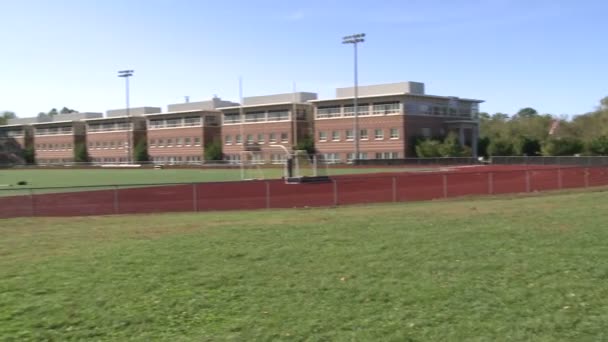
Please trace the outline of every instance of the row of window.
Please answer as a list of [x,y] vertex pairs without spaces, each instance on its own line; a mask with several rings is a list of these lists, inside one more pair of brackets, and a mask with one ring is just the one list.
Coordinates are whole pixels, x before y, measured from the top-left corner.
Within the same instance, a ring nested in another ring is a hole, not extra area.
[[122,141],[98,141],[94,142],[89,142],[87,147],[91,150],[108,149],[119,149],[128,148],[128,142]]
[[149,147],[152,148],[177,147],[200,146],[202,141],[200,137],[179,137],[177,138],[170,138],[162,139],[164,138],[154,139],[150,139],[149,143]]
[[87,131],[90,132],[101,132],[118,131],[127,130],[131,129],[132,125],[129,123],[103,123],[93,124],[93,123],[88,125]]
[[[343,161],[341,153],[328,153],[321,155],[326,163],[339,163]],[[399,159],[399,152],[378,152],[373,155],[376,159]],[[365,160],[371,156],[366,152],[360,152],[357,159]],[[351,162],[356,153],[346,153],[346,161]]]
[[[260,111],[248,112],[244,113],[244,122],[248,123],[263,122],[285,121],[289,121],[291,119],[290,115],[290,111],[286,110],[270,110],[268,111]],[[223,116],[223,124],[233,124],[242,122],[240,113],[225,113]],[[297,109],[296,114],[297,120],[306,120],[306,110],[301,109]]]
[[128,158],[124,157],[117,157],[119,158],[113,157],[105,157],[103,158],[91,158],[91,161],[95,163],[125,163],[129,161]]
[[35,149],[39,151],[68,151],[72,150],[72,146],[73,147],[71,143],[51,144],[49,143],[50,144],[42,143],[44,144],[37,144],[35,145]]
[[217,120],[216,116],[209,115],[204,117],[204,122],[202,117],[198,116],[168,119],[150,119],[148,126],[150,129],[169,128],[185,127],[202,126],[203,122],[207,125],[217,125]]
[[72,127],[53,127],[51,128],[36,128],[35,133],[37,135],[51,135],[68,134],[72,134],[73,132]]
[[[376,103],[371,105],[367,103],[358,104],[357,109],[358,116],[382,115],[399,114],[401,111],[400,101]],[[349,117],[354,116],[354,105],[344,105],[342,106],[325,106],[317,108],[316,118],[321,119],[326,118]]]
[[[248,164],[265,164],[265,158],[260,154],[244,155],[243,157],[239,154],[226,154],[223,158],[231,164],[241,164],[241,159]],[[276,153],[270,155],[270,162],[273,164],[285,164],[286,160],[286,155],[283,153]]]
[[[345,130],[343,134],[342,131],[331,131],[331,141],[341,141],[343,135],[348,140],[354,140],[354,130]],[[373,136],[374,140],[384,140],[385,136],[385,129],[373,129]],[[388,135],[390,139],[399,139],[400,135],[400,130],[397,128],[390,128],[389,131],[389,135]],[[319,142],[324,142],[328,141],[328,131],[318,131]],[[359,140],[369,140],[369,133],[367,129],[361,129],[359,135]]]
[[[288,133],[283,132],[281,133],[270,133],[266,135],[261,133],[256,135],[250,134],[246,135],[246,143],[249,144],[257,143],[258,144],[265,144],[267,140],[269,144],[270,143],[278,143],[276,142],[285,143],[289,143],[289,137]],[[227,146],[233,144],[233,137],[230,135],[226,135],[224,138],[224,142]],[[242,144],[242,137],[239,133],[234,138],[234,144]]]
[[36,163],[39,164],[51,164],[68,163],[73,162],[73,159],[71,158],[56,158],[42,159],[36,158]]
[[164,163],[170,163],[191,162],[201,162],[202,160],[202,156],[158,156],[156,157],[152,157],[151,160],[155,163],[159,164]]

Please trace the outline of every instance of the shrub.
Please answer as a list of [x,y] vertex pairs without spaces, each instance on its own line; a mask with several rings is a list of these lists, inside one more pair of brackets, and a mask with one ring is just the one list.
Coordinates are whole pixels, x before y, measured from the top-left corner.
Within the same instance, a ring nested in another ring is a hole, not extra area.
[[581,153],[583,151],[584,145],[579,139],[570,137],[565,137],[561,138],[550,138],[545,141],[542,146],[542,154],[546,156],[569,156]]
[[204,159],[207,161],[213,161],[222,160],[223,158],[222,144],[219,140],[215,140],[205,146],[204,155]]

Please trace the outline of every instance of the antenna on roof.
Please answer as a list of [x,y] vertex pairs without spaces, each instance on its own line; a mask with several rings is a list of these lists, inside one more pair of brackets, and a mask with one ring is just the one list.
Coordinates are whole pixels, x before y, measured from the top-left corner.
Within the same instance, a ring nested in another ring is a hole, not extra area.
[[189,96],[185,96],[185,103],[189,103],[190,101],[190,97]]

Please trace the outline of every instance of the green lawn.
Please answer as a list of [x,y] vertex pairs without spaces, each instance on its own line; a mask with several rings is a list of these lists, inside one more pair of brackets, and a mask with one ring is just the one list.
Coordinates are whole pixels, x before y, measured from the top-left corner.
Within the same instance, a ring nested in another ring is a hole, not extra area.
[[[94,186],[140,184],[151,184],[197,182],[228,181],[241,180],[241,169],[211,169],[165,169],[161,170],[149,169],[69,169],[62,170],[52,169],[40,169],[18,170],[14,169],[0,170],[0,185],[15,185],[20,181],[27,181],[27,187],[52,187],[75,186]],[[383,168],[333,168],[325,171],[330,175],[361,173],[407,171],[413,169]],[[282,177],[282,168],[264,168],[263,173],[263,178],[269,179]],[[259,172],[250,171],[251,177],[260,178]]]
[[543,195],[536,197],[467,200],[320,209],[188,214],[171,214],[101,217],[16,219],[0,220],[0,341],[52,340],[221,341],[293,340],[336,341],[608,341],[608,247],[607,192],[596,192]]

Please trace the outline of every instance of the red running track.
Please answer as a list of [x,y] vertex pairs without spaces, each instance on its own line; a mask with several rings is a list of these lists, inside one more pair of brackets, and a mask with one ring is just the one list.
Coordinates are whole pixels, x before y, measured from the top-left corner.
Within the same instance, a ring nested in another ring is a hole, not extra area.
[[327,183],[289,185],[280,180],[204,183],[105,189],[106,190],[69,189],[70,192],[35,194],[28,195],[0,196],[0,218],[39,216],[75,216],[200,211],[281,208],[322,207],[356,204],[429,200],[465,196],[519,193],[608,185],[608,167],[565,167],[545,166],[537,167],[504,165],[494,166],[451,167],[439,172],[425,172],[409,173],[401,172],[374,174],[335,176]]

